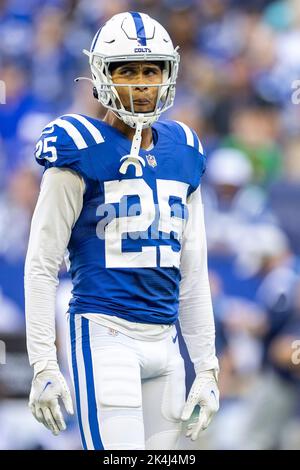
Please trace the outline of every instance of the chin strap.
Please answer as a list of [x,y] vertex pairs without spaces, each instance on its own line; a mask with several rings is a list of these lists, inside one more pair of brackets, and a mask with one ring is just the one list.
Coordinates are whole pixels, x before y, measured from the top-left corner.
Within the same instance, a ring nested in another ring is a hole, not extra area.
[[119,160],[123,162],[119,170],[121,174],[126,174],[129,166],[132,165],[135,167],[135,176],[142,176],[143,172],[142,170],[142,166],[145,167],[145,160],[139,156],[140,145],[141,147],[142,133],[144,120],[143,116],[138,116],[136,123],[136,131],[133,138],[130,154],[123,157]]

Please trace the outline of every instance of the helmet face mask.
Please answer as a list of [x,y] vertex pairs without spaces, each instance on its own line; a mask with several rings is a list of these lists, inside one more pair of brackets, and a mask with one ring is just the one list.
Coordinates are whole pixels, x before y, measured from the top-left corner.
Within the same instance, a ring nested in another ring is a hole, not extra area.
[[[149,127],[158,119],[161,114],[172,106],[174,102],[179,60],[179,54],[173,46],[168,34],[160,24],[145,14],[131,13],[122,13],[115,16],[110,20],[99,30],[94,39],[90,51],[84,51],[89,57],[93,83],[96,90],[96,95],[99,102],[127,124],[132,127],[136,127],[137,120],[143,119],[143,127]],[[152,63],[163,62],[161,83],[151,84],[114,83],[112,79],[111,68],[114,64],[119,65],[138,61]],[[136,87],[157,87],[157,101],[152,112],[139,113],[134,110],[133,97],[133,92]],[[130,109],[125,109],[116,88],[127,87],[130,99]],[[144,37],[138,36],[142,25],[136,23],[136,16],[144,26]],[[149,47],[135,47],[141,43],[145,44]],[[145,38],[148,32],[149,39]]]

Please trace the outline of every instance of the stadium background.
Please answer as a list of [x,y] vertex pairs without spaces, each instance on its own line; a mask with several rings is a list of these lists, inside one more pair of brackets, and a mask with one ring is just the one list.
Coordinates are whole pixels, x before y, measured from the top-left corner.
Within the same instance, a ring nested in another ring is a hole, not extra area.
[[[101,24],[115,13],[128,10],[145,11],[163,23],[176,45],[180,45],[181,61],[175,105],[168,114],[168,118],[183,121],[198,132],[209,159],[203,185],[209,254],[209,264],[217,330],[217,347],[221,365],[221,409],[211,425],[194,445],[183,439],[182,444],[190,448],[231,449],[300,449],[299,361],[300,319],[299,261],[300,247],[300,106],[297,102],[296,80],[300,78],[300,2],[296,0],[277,1],[259,0],[127,0],[0,0],[0,81],[6,88],[6,96],[0,100],[0,338],[1,342],[0,373],[0,449],[33,449],[80,448],[77,423],[70,419],[67,432],[56,438],[34,421],[27,407],[31,376],[25,351],[24,324],[23,269],[31,217],[38,194],[41,172],[33,157],[34,146],[42,128],[50,119],[67,112],[78,112],[100,117],[102,112],[92,97],[90,83],[73,84],[75,76],[90,74],[81,49],[89,47],[92,37]],[[58,342],[62,366],[65,371],[64,316],[71,286],[66,273],[62,271],[57,304]],[[193,371],[188,363],[187,384],[191,382]],[[6,358],[3,353],[4,341],[6,346]]]

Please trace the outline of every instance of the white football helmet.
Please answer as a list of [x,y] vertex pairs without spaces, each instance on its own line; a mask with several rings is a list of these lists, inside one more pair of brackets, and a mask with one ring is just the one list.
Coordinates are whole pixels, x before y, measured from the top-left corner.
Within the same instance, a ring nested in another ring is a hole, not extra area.
[[[103,106],[112,111],[129,126],[136,128],[138,123],[144,128],[151,126],[161,114],[172,106],[174,101],[176,81],[178,71],[179,55],[173,44],[167,31],[155,20],[143,13],[133,12],[127,12],[115,15],[100,28],[93,39],[90,51],[84,50],[84,54],[88,54],[94,88],[94,95]],[[159,88],[156,105],[152,112],[142,114],[134,111],[132,95],[132,89],[137,85],[119,84],[118,86],[126,86],[130,89],[131,111],[126,110],[123,105],[113,82],[109,68],[110,64],[114,62],[131,62],[134,61],[163,61],[163,76],[162,83],[158,85],[143,85],[148,87],[155,86]]]

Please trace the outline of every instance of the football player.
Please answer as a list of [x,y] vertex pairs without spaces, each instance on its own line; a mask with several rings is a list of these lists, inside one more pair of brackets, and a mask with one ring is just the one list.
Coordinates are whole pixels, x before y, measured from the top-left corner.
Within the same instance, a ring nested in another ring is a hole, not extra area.
[[[157,121],[161,114],[173,105],[179,60],[179,55],[165,29],[156,21],[144,13],[127,12],[113,16],[97,33],[87,54],[91,70],[94,97],[108,110],[103,120],[79,114],[66,114],[49,123],[44,129],[36,147],[36,161],[45,168],[39,197],[33,217],[25,268],[25,286],[28,357],[34,369],[29,405],[35,417],[56,435],[66,427],[60,405],[61,399],[68,413],[73,413],[70,392],[57,362],[55,339],[55,300],[59,269],[65,253],[73,284],[72,297],[67,315],[69,338],[69,363],[75,391],[78,420],[83,447],[89,449],[176,449],[184,421],[189,421],[196,406],[200,405],[200,415],[188,424],[186,434],[196,440],[201,430],[206,428],[220,404],[217,384],[218,362],[215,353],[215,331],[207,268],[207,254],[200,185],[205,163],[202,146],[195,132],[183,123],[172,121]],[[178,314],[182,333],[195,368],[196,377],[186,402],[184,362],[180,354],[175,324]]]

